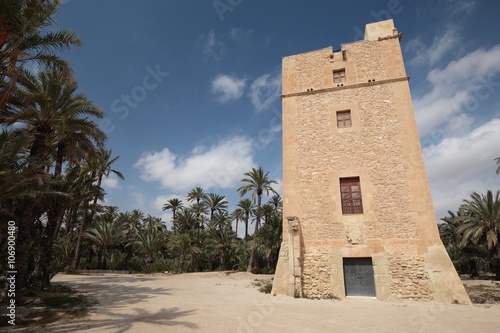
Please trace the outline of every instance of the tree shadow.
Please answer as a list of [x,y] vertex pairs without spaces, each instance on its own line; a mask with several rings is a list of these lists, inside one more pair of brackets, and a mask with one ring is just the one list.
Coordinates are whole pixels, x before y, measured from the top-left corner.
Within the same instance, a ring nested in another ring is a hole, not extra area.
[[[183,310],[176,307],[165,308],[158,304],[159,309],[149,311],[140,307],[140,303],[146,303],[153,298],[156,302],[167,299],[171,293],[171,289],[160,287],[145,287],[144,282],[158,281],[158,279],[145,277],[103,276],[81,276],[81,278],[73,278],[69,281],[63,281],[53,282],[53,284],[68,287],[96,301],[94,306],[87,311],[90,316],[83,318],[66,318],[45,326],[43,331],[61,333],[88,330],[97,331],[111,329],[115,332],[125,332],[132,328],[135,323],[144,323],[162,326],[181,326],[192,329],[199,329],[197,325],[188,321],[182,320],[180,318],[194,314],[197,310]],[[103,315],[104,318],[93,318],[92,314]]]
[[43,328],[45,332],[66,333],[89,330],[90,331],[98,331],[108,329],[113,329],[113,332],[120,333],[129,331],[135,323],[145,323],[152,325],[165,326],[165,328],[173,326],[182,326],[193,329],[199,329],[198,325],[187,321],[179,320],[179,318],[193,314],[197,311],[193,310],[185,310],[183,311],[176,307],[170,308],[162,308],[157,311],[148,311],[144,309],[136,308],[131,309],[134,313],[119,314],[106,311],[103,312],[97,309],[100,312],[105,314],[108,318],[94,320],[90,319],[83,321],[76,321],[56,323],[55,325]]

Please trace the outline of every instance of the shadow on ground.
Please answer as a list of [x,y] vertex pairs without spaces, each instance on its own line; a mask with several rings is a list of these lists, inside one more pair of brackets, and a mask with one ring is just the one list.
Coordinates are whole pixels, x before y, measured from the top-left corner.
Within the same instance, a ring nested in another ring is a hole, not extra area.
[[171,308],[163,308],[154,312],[150,312],[143,309],[135,308],[131,309],[134,313],[118,314],[111,312],[105,311],[99,311],[109,317],[105,319],[92,319],[83,321],[67,322],[60,322],[56,324],[58,325],[41,328],[39,332],[45,332],[64,333],[75,332],[85,330],[97,331],[106,330],[111,330],[114,332],[120,333],[129,331],[135,323],[145,323],[153,325],[163,326],[168,332],[168,327],[177,326],[181,326],[193,329],[198,329],[197,325],[187,321],[180,320],[180,318],[196,313],[194,310],[183,311],[175,307]]
[[[24,327],[23,331],[65,333],[88,330],[95,331],[107,330],[115,332],[125,332],[131,329],[135,323],[145,323],[153,325],[164,326],[166,330],[173,326],[181,326],[197,330],[197,325],[181,318],[197,313],[195,310],[183,310],[176,307],[162,308],[148,311],[140,307],[139,303],[146,303],[153,298],[163,303],[162,299],[166,299],[171,294],[170,289],[144,287],[143,282],[154,280],[154,278],[127,276],[94,276],[90,279],[82,275],[63,282],[53,282],[53,285],[61,285],[77,291],[86,297],[91,305],[86,315],[78,317],[62,314],[54,317],[54,322],[48,323],[44,320]],[[96,318],[95,314],[103,318]]]

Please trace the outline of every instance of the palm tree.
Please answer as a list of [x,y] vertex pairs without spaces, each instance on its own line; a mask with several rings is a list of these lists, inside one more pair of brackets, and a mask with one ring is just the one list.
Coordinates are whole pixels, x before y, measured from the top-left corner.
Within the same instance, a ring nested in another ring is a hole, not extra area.
[[270,269],[275,270],[277,264],[282,237],[282,213],[275,213],[270,216],[268,220],[259,230],[258,234],[256,238],[257,245],[261,251],[267,255],[268,264]]
[[210,226],[217,229],[221,230],[226,227],[230,227],[231,226],[231,222],[229,216],[227,212],[217,212],[213,217],[211,221],[210,222]]
[[282,199],[280,195],[279,194],[275,194],[269,199],[268,204],[270,204],[275,207],[274,208],[275,212],[277,212],[282,209],[283,204],[282,203]]
[[484,196],[475,192],[471,195],[471,200],[465,200],[460,209],[465,213],[459,219],[464,223],[457,228],[457,232],[462,238],[460,244],[463,247],[471,240],[475,245],[480,241],[486,242],[488,249],[495,248],[497,253],[496,274],[496,279],[500,281],[500,195],[500,191],[497,191],[495,197],[490,189]]
[[190,249],[189,249],[191,257],[190,269],[192,272],[196,271],[199,261],[201,255],[210,247],[209,244],[208,233],[204,230],[199,229],[189,230],[189,236],[191,243]]
[[38,196],[45,194],[40,187],[32,186],[40,181],[43,183],[49,183],[51,176],[45,173],[40,173],[40,166],[32,165],[30,167],[26,158],[27,148],[32,142],[32,138],[30,134],[26,132],[13,133],[3,129],[0,135],[0,188],[2,188],[0,195],[0,205],[1,213],[8,215],[11,219],[16,217],[14,210],[13,201],[21,199],[27,195]]
[[160,252],[165,248],[166,242],[166,235],[162,231],[157,228],[153,228],[142,232],[139,232],[137,236],[137,240],[134,244],[144,256],[146,264],[146,270],[149,274],[151,271],[151,266],[154,262],[157,255]]
[[155,217],[149,214],[144,218],[143,222],[145,229],[148,231],[155,229],[163,233],[166,233],[167,229],[161,218]]
[[183,204],[181,200],[177,198],[171,198],[173,199],[169,199],[165,205],[164,203],[162,210],[164,211],[170,209],[172,210],[173,217],[172,215],[173,228],[174,232],[176,231],[175,224],[176,216],[176,212],[179,208],[183,207]]
[[[95,179],[97,188],[101,188],[102,181],[104,176],[108,177],[112,172],[121,179],[125,177],[118,171],[111,168],[111,165],[120,157],[111,158],[112,151],[101,148],[96,157],[88,166],[91,179]],[[81,223],[75,251],[75,255],[72,266],[75,270],[77,268],[80,260],[82,238],[84,233],[86,223],[92,221],[92,220],[97,208],[98,194],[93,199],[89,216],[87,216],[87,209],[84,210],[84,216]]]
[[274,206],[268,203],[269,204],[264,204],[261,208],[261,212],[264,216],[264,223],[267,223],[271,217],[275,212],[275,210]]
[[[49,69],[34,75],[25,72],[18,78],[19,86],[9,108],[3,112],[1,122],[8,128],[15,125],[12,131],[14,136],[30,133],[31,140],[27,146],[26,168],[36,167],[40,180],[31,187],[40,188],[42,176],[47,175],[50,168],[54,166],[54,178],[43,186],[56,185],[58,189],[63,185],[61,177],[62,165],[65,159],[71,162],[90,157],[96,146],[102,146],[106,136],[88,117],[102,118],[104,114],[82,95],[76,93],[77,86],[75,82],[63,75],[55,69]],[[48,284],[48,275],[42,272],[47,269],[51,254],[55,231],[62,218],[66,208],[60,198],[52,197],[49,204],[45,201],[44,206],[48,207],[47,215],[48,219],[42,238],[37,249],[35,269],[32,276],[34,282],[39,281],[45,276],[44,284]],[[35,212],[41,201],[47,197],[27,195],[21,201],[18,212],[19,228],[19,238],[23,241],[18,247],[18,262],[21,267],[21,284],[25,280],[24,259],[31,244],[32,226],[38,215],[43,214],[42,210]],[[53,194],[70,196],[59,189]]]
[[[37,76],[33,76],[27,73],[19,80],[22,88],[17,98],[22,104],[17,108],[12,109],[5,113],[4,123],[8,125],[25,124],[20,128],[16,128],[15,132],[27,132],[35,130],[35,139],[32,146],[32,150],[37,147],[36,158],[46,158],[48,162],[55,161],[53,174],[56,179],[61,177],[62,171],[62,166],[65,161],[74,164],[83,159],[89,160],[95,153],[95,147],[102,147],[106,136],[88,116],[103,118],[103,112],[89,101],[85,96],[76,92],[78,87],[76,83],[52,68],[51,70],[39,72]],[[60,198],[56,198],[48,205],[47,222],[42,239],[37,249],[35,269],[32,275],[32,281],[42,281],[43,270],[48,268],[56,229],[63,217],[66,208]],[[44,285],[49,283],[48,273],[45,273]]]
[[[268,177],[269,172],[264,173],[262,166],[257,169],[253,168],[251,171],[245,173],[246,178],[241,179],[241,182],[246,183],[238,189],[238,193],[240,197],[244,196],[247,192],[252,191],[252,199],[254,203],[257,198],[257,206],[256,223],[255,227],[254,236],[256,236],[259,226],[260,221],[261,201],[261,196],[265,191],[267,196],[271,192],[277,194],[275,190],[270,185],[278,183],[274,180],[270,180]],[[255,242],[254,240],[251,250],[247,272],[251,272],[253,264],[255,249]]]
[[2,111],[14,89],[26,65],[30,63],[37,63],[43,66],[52,67],[66,75],[71,75],[68,63],[59,57],[60,51],[76,45],[81,45],[81,41],[74,32],[66,30],[59,30],[47,29],[53,22],[52,18],[58,10],[60,1],[52,0],[3,0],[0,9],[0,111]]
[[106,269],[106,266],[110,252],[112,249],[124,241],[124,232],[123,225],[116,219],[109,219],[104,216],[99,216],[97,223],[85,233],[85,237],[97,245],[98,248],[103,251],[102,255],[104,259],[103,262],[103,269]]
[[200,217],[201,215],[204,211],[204,205],[203,201],[206,197],[206,195],[204,191],[201,187],[195,187],[188,193],[186,198],[189,202],[193,201],[197,202],[195,203],[197,204],[192,206],[196,209],[196,216],[200,227],[202,227],[201,223],[200,222]]
[[202,202],[196,203],[195,201],[189,208],[189,210],[195,214],[195,218],[196,222],[193,226],[195,228],[203,229],[204,227],[204,222],[206,222],[206,218],[205,214],[207,213],[207,207],[205,203],[206,202]]
[[209,193],[204,197],[203,202],[210,210],[210,220],[212,220],[214,215],[216,211],[220,213],[226,210],[227,208],[227,201],[225,200],[225,196],[220,195],[215,193]]
[[212,255],[213,258],[219,257],[219,269],[229,269],[232,267],[228,267],[230,260],[230,254],[236,245],[237,238],[234,232],[231,227],[226,215],[226,219],[222,221],[218,229],[214,224],[214,227],[209,229],[210,234],[214,245]]
[[240,208],[236,208],[231,215],[232,219],[235,220],[235,232],[237,236],[238,234],[238,226],[240,221],[245,221],[245,215],[244,211]]
[[254,208],[254,205],[251,199],[247,198],[240,200],[237,206],[242,210],[244,214],[244,218],[243,220],[245,224],[245,241],[249,240],[248,239],[248,234],[249,218]]
[[183,273],[186,256],[191,250],[192,244],[190,236],[188,233],[177,233],[170,238],[169,246],[171,250],[176,251],[179,255],[179,273]]
[[500,174],[500,157],[498,158],[495,159],[495,160],[497,164],[496,174]]
[[176,216],[176,218],[174,221],[178,233],[183,233],[196,228],[198,222],[197,221],[196,216],[191,209],[185,208],[181,208]]
[[460,209],[456,214],[448,210],[449,217],[448,215],[441,219],[444,223],[439,224],[438,227],[440,237],[450,257],[458,272],[464,274],[468,274],[473,278],[479,277],[479,271],[478,266],[485,262],[484,258],[486,257],[484,254],[486,247],[475,246],[472,244],[468,244],[465,246],[459,246],[461,239],[461,235],[457,231],[458,227],[463,224],[461,219],[464,217],[464,212]]

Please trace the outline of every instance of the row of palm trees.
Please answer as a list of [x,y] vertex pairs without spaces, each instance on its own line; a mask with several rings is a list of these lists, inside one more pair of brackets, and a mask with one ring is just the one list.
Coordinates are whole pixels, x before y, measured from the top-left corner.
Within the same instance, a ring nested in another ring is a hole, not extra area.
[[[235,210],[230,213],[225,197],[216,193],[207,193],[200,187],[196,187],[186,195],[186,207],[183,200],[176,198],[170,199],[164,206],[165,210],[173,210],[173,228],[169,231],[161,219],[150,215],[146,215],[139,210],[121,213],[115,206],[102,207],[89,222],[89,226],[83,234],[81,255],[82,259],[79,266],[72,265],[76,252],[75,234],[78,229],[65,218],[60,228],[55,244],[55,255],[50,271],[71,270],[75,268],[124,270],[140,272],[170,271],[175,272],[238,269],[270,272],[274,270],[277,263],[282,233],[282,204],[280,196],[275,194],[258,210],[258,198],[255,203],[249,198],[242,199]],[[247,225],[254,223],[257,231],[250,235],[246,232],[243,238],[238,237],[237,228],[240,221]],[[265,183],[269,182],[260,167],[246,174],[265,176]],[[264,221],[261,227],[257,222],[257,216],[261,216]],[[253,250],[255,260],[250,261]],[[78,219],[83,222],[83,215]]]
[[[282,216],[280,208],[269,213],[263,211],[264,222],[257,234],[248,235],[246,239],[238,236],[232,226],[234,222],[238,223],[233,213],[229,214],[226,209],[222,209],[209,220],[209,207],[205,208],[201,216],[201,225],[196,218],[196,213],[192,211],[189,220],[179,219],[174,230],[168,230],[161,219],[136,210],[129,212],[119,212],[114,206],[109,206],[96,214],[90,225],[86,230],[83,237],[82,256],[79,268],[84,269],[124,270],[132,272],[185,272],[238,269],[243,270],[247,268],[250,257],[251,248],[255,243],[254,271],[272,272],[276,265],[281,241],[282,225]],[[66,237],[70,232],[68,224],[64,224],[55,243],[54,259],[50,267],[50,271],[72,270],[71,265],[75,251],[75,242],[68,242]],[[250,213],[250,223],[255,223],[256,207]],[[190,207],[177,208],[182,211],[189,211]],[[177,217],[189,215],[177,214]]]
[[[101,186],[102,179],[113,171],[122,179],[122,174],[110,168],[117,158],[112,156],[112,151],[105,148],[106,134],[98,127],[96,120],[104,117],[104,112],[79,91],[70,66],[60,55],[62,51],[81,44],[81,40],[72,31],[52,29],[52,20],[58,9],[60,1],[40,0],[3,0],[0,5],[0,185],[0,237],[4,246],[8,221],[15,221],[17,225],[16,258],[15,262],[17,274],[16,285],[18,298],[26,286],[41,286],[49,284],[54,245],[64,221],[70,233],[66,235],[68,242],[77,241],[72,266],[78,267],[81,255],[82,243],[86,227],[100,208],[99,201],[105,194]],[[6,260],[2,260],[1,269],[5,270]],[[36,66],[37,72],[29,71]]]
[[[462,274],[468,274],[472,277],[478,277],[480,272],[494,272],[496,275],[496,280],[500,280],[500,191],[494,192],[488,190],[486,194],[472,193],[469,199],[465,199],[456,213],[449,211],[447,216],[441,219],[445,222],[439,225],[439,230],[441,238],[458,272]],[[497,172],[500,173],[500,165]]]
[[[255,216],[255,223],[254,236],[264,235],[266,232],[258,233],[262,215],[264,216],[266,229],[281,230],[281,221],[271,227],[273,218],[280,218],[282,205],[280,197],[271,185],[278,182],[269,179],[268,174],[263,171],[262,167],[248,171],[241,181],[243,185],[238,189],[238,195],[243,196],[251,191],[251,198],[245,198],[239,201],[235,210],[230,215],[227,210],[227,202],[224,197],[216,193],[205,193],[201,187],[193,188],[186,196],[186,200],[192,204],[186,208],[180,198],[172,198],[163,206],[163,210],[172,210],[173,230],[175,237],[187,239],[193,230],[203,230],[206,226],[220,231],[229,230],[237,237],[239,221],[243,222],[245,226],[245,234],[243,241],[249,242],[248,226],[252,222],[250,217]],[[250,251],[246,270],[250,272],[254,269],[254,259],[258,241],[253,239],[250,246]],[[281,231],[271,237],[265,237],[266,241],[279,249],[279,245],[281,241]],[[267,204],[262,205],[262,196],[265,192],[268,197],[270,193],[274,193]],[[233,220],[235,221],[235,232],[230,228]],[[273,256],[279,254],[273,250]],[[271,260],[271,267],[273,263],[275,260]]]

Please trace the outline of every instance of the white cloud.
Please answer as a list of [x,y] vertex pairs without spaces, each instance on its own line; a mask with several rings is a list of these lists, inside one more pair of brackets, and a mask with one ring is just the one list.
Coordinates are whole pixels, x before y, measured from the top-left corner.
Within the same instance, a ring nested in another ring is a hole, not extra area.
[[281,89],[281,73],[277,73],[276,75],[266,74],[262,75],[255,80],[252,84],[250,88],[250,94],[251,101],[257,111],[262,111],[266,110],[270,108],[274,102],[278,100],[280,95]]
[[415,57],[408,61],[408,65],[417,65],[428,64],[433,65],[435,64],[449,54],[452,50],[457,49],[460,45],[459,33],[458,29],[450,26],[451,27],[446,28],[443,34],[435,37],[431,46],[426,45],[418,38],[411,40],[405,44],[405,48],[407,52],[415,52]]
[[196,146],[189,155],[184,157],[179,157],[166,148],[159,152],[145,153],[134,166],[141,169],[141,179],[148,181],[159,181],[164,188],[180,192],[186,192],[196,186],[200,186],[207,190],[211,188],[231,188],[237,185],[243,174],[255,165],[252,155],[252,142],[247,137],[235,136],[221,141],[209,148],[201,146]]
[[494,159],[500,156],[500,151],[498,145],[500,141],[500,119],[494,119],[459,138],[447,138],[436,144],[423,149],[424,158],[431,187],[436,214],[440,218],[446,215],[447,210],[456,210],[462,201],[470,196],[471,192],[484,192],[487,188],[494,189],[500,187],[500,177],[495,174],[495,164]]
[[473,112],[479,107],[480,103],[491,97],[500,85],[499,82],[494,81],[494,76],[500,72],[500,44],[488,49],[480,49],[470,53],[459,59],[451,62],[444,69],[434,69],[427,75],[427,80],[431,85],[431,91],[420,97],[414,98],[414,104],[420,136],[435,135],[432,131],[446,123],[452,118],[462,113]]
[[453,16],[462,13],[469,14],[474,10],[477,3],[477,0],[449,0],[449,7],[450,15]]
[[273,179],[279,184],[273,184],[272,186],[275,191],[282,197],[283,195],[283,183],[282,179]]
[[221,41],[217,39],[215,31],[212,29],[206,34],[201,35],[196,44],[200,47],[204,55],[215,60],[221,60],[226,52],[226,48],[225,44]]
[[240,79],[232,76],[226,75],[218,75],[212,82],[211,89],[217,100],[223,103],[233,100],[239,99],[243,94],[246,83],[245,79]]
[[242,44],[245,46],[249,46],[250,44],[250,38],[253,33],[254,29],[244,30],[240,28],[231,28],[229,32],[229,37],[233,40]]
[[132,210],[133,209],[145,210],[146,206],[146,199],[145,195],[141,191],[136,188],[130,185],[128,193],[134,200],[134,201],[131,206]]
[[117,189],[121,188],[120,184],[119,183],[120,180],[112,173],[107,177],[103,178],[102,183],[102,187],[106,189]]

